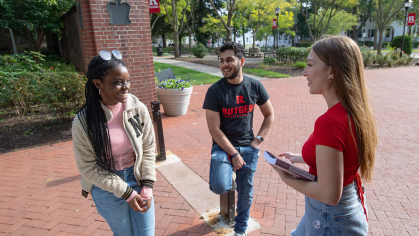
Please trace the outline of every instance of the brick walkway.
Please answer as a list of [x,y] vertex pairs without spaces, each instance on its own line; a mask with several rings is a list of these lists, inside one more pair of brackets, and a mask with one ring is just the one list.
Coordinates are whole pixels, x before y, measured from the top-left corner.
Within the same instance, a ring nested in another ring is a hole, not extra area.
[[[369,210],[370,235],[419,235],[419,162],[417,157],[419,152],[419,105],[415,95],[419,94],[419,67],[365,71],[367,78],[375,109],[379,133],[379,145],[373,185],[366,185],[367,199]],[[71,141],[57,144],[0,155],[0,235],[112,235],[108,225],[97,212],[90,197],[86,199],[80,196],[79,176],[74,160]],[[327,109],[322,97],[309,95],[306,79],[294,78],[262,81],[271,97],[276,116],[274,126],[265,140],[262,150],[268,150],[278,153],[283,151],[300,152],[303,143],[312,131],[315,119]],[[261,229],[251,235],[288,235],[296,226],[304,213],[304,205],[303,196],[282,183],[272,168],[261,159],[254,181],[255,187],[254,202],[251,209],[251,215],[262,225]],[[204,112],[201,107],[208,86],[195,86],[187,115],[180,117],[163,117],[163,124],[166,144],[166,148],[176,154],[194,171],[208,182],[211,138],[207,130]],[[214,235],[196,213],[162,176],[158,174],[158,181],[154,190],[156,211],[156,235]],[[260,111],[256,109],[254,126],[257,131],[262,121]]]

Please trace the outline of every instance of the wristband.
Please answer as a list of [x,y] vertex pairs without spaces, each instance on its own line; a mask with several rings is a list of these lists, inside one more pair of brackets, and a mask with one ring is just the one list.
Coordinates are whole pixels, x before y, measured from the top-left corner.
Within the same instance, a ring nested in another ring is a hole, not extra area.
[[232,159],[233,158],[237,156],[238,156],[239,152],[236,151],[234,154],[230,155],[227,156],[230,156],[228,157]]

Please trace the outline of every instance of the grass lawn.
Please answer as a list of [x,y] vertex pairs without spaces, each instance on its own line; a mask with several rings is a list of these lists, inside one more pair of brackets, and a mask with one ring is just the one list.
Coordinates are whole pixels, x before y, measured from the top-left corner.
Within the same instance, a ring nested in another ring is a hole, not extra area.
[[243,72],[255,75],[262,77],[277,78],[286,78],[291,77],[290,75],[279,73],[271,71],[269,71],[262,69],[251,69],[243,68]]
[[[190,74],[190,80],[194,86],[195,85],[212,84],[216,82],[221,78],[216,76],[192,70],[182,67],[180,67],[168,64],[156,62],[154,62],[154,71],[157,72],[168,68],[172,68],[173,72],[176,74],[181,74],[188,73]],[[181,78],[185,80],[189,79],[189,75],[176,75],[176,78]]]

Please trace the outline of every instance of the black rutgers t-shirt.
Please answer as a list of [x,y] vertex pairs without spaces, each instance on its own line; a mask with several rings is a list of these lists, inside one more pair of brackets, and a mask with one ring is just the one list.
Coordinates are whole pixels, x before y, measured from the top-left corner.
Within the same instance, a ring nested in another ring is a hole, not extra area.
[[[227,137],[233,146],[249,146],[254,139],[253,129],[253,111],[256,105],[260,106],[264,104],[268,101],[269,97],[263,85],[259,81],[243,75],[243,81],[239,84],[232,84],[228,82],[226,78],[222,78],[210,87],[207,92],[204,103],[203,108],[218,112],[219,112],[221,121],[220,128]],[[216,143],[213,139],[213,145]]]

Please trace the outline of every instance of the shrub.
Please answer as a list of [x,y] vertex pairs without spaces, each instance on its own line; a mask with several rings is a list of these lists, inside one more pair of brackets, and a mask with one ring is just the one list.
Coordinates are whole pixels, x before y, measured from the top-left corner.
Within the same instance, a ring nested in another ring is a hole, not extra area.
[[415,41],[417,42],[413,42],[413,48],[418,48],[419,46],[419,41]]
[[385,48],[392,47],[390,42],[383,42],[382,44],[382,48]]
[[309,50],[306,48],[288,47],[284,47],[282,48],[278,48],[277,51],[277,57],[278,61],[286,62],[286,63],[290,62],[294,62],[306,60],[309,53]]
[[377,54],[376,56],[376,60],[379,65],[382,66],[386,63],[390,62],[389,61],[389,58],[388,54]]
[[363,58],[364,66],[366,67],[371,64],[374,60],[375,55],[374,54],[370,48],[363,46],[361,46],[359,47]]
[[[406,35],[405,34],[404,41],[403,50],[405,53],[410,55],[412,52],[412,39],[410,36]],[[403,36],[395,36],[391,44],[391,47],[394,48],[401,48],[403,39]]]
[[208,49],[202,44],[198,43],[198,44],[192,47],[192,52],[194,56],[198,58],[202,58],[207,55],[208,51]]
[[303,44],[299,44],[295,47],[303,47],[308,48],[312,46],[312,44],[307,44],[301,43]]
[[305,62],[296,62],[292,65],[295,67],[301,69],[305,68],[307,65],[307,63]]
[[63,72],[49,71],[42,74],[39,84],[39,90],[40,101],[45,104],[62,120],[70,120],[72,113],[72,109],[74,106],[79,107],[81,106],[84,100],[84,87],[87,80],[85,76],[76,72]]
[[274,63],[278,61],[274,58],[264,58],[264,61],[262,62],[267,63]]

